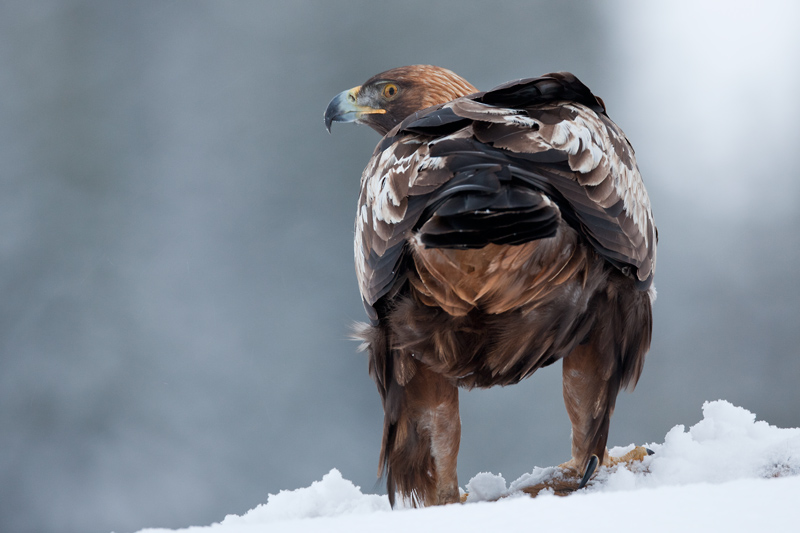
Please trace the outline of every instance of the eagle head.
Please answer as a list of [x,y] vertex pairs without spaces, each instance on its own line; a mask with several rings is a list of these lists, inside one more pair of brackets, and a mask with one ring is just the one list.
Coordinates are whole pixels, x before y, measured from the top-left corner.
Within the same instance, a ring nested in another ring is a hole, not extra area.
[[329,132],[333,122],[354,122],[368,125],[380,134],[384,135],[411,114],[434,105],[446,103],[457,98],[477,92],[477,89],[464,79],[447,69],[428,65],[413,65],[392,69],[373,76],[361,85],[340,93],[331,100],[325,112],[324,119],[326,127]]

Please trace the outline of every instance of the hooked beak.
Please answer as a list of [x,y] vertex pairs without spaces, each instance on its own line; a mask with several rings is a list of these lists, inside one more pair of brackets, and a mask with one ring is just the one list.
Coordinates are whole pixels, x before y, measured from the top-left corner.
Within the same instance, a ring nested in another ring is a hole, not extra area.
[[330,102],[325,112],[324,117],[325,126],[330,134],[332,122],[357,122],[364,114],[385,114],[386,110],[358,104],[358,98],[361,86],[358,86],[342,92],[335,96]]

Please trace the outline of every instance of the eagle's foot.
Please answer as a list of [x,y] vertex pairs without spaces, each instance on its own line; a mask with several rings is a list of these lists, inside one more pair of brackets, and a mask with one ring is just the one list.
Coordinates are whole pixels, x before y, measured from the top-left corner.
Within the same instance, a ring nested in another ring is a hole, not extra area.
[[[581,472],[578,462],[574,459],[559,465],[557,473],[549,479],[540,483],[521,489],[525,493],[535,498],[542,490],[551,490],[555,495],[565,496],[585,487],[591,479],[595,472],[599,463],[599,458],[593,454],[585,471]],[[632,464],[641,461],[653,452],[643,446],[639,446],[619,457],[613,457],[609,455],[607,449],[604,455],[603,465],[607,467],[613,467],[621,465],[629,469]]]
[[[558,466],[556,472],[548,479],[537,484],[519,489],[534,498],[544,491],[549,491],[558,496],[565,496],[585,487],[594,475],[599,464],[599,459],[596,455],[592,455],[585,471],[581,472],[576,460],[572,459]],[[620,457],[613,457],[609,455],[607,449],[604,455],[603,465],[607,467],[614,467],[621,466],[628,468],[641,461],[649,455],[653,455],[653,451],[642,446],[638,446]],[[463,492],[460,496],[460,503],[466,503],[468,494]]]
[[604,465],[609,467],[619,465],[623,465],[628,466],[635,462],[639,462],[648,456],[653,454],[653,451],[643,446],[638,446],[627,453],[619,457],[610,457],[606,451],[606,457],[604,461]]
[[434,505],[445,505],[455,503],[464,503],[465,497],[460,495],[458,489],[457,484],[454,490],[437,490],[437,499]]

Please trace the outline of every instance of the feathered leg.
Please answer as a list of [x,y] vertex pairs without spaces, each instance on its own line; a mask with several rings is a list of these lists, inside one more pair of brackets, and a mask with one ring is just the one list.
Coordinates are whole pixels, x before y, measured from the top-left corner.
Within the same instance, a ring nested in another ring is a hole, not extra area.
[[458,389],[447,380],[417,362],[417,367],[412,378],[403,386],[396,382],[390,387],[384,425],[384,438],[381,460],[387,481],[387,488],[392,504],[395,490],[405,498],[410,498],[415,505],[440,505],[459,501],[459,494],[456,467],[460,438],[460,420],[458,408]]
[[620,385],[620,376],[612,354],[605,355],[598,352],[591,343],[579,346],[563,360],[563,396],[572,427],[572,460],[561,466],[574,469],[578,475],[583,475],[591,457],[596,454],[601,466],[608,458],[606,447],[610,422]]
[[608,286],[592,303],[599,317],[603,317],[602,326],[596,326],[587,343],[578,346],[563,359],[563,392],[565,403],[572,425],[572,459],[566,466],[571,466],[582,476],[592,455],[596,455],[599,460],[598,466],[610,463],[606,447],[610,423],[619,391],[623,388],[633,389],[640,375],[649,346],[652,328],[652,309],[649,294],[634,289],[631,280],[612,271]]
[[390,502],[394,506],[395,492],[411,500],[414,505],[439,505],[460,501],[456,468],[460,439],[460,423],[457,387],[448,380],[403,351],[390,348],[389,333],[385,327],[365,325],[356,333],[370,353],[370,372],[382,397],[384,412],[384,429],[381,450],[379,475],[385,475]]

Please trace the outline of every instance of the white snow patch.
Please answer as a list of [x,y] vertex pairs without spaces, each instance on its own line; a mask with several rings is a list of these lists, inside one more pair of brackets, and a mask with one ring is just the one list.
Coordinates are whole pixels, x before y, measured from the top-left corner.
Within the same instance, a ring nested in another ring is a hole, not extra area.
[[467,500],[469,503],[477,501],[492,500],[498,499],[507,493],[506,482],[502,475],[497,475],[486,472],[482,472],[473,477],[466,486],[466,491],[468,494]]
[[284,490],[275,495],[270,495],[266,504],[260,505],[241,516],[229,515],[223,520],[222,525],[247,524],[264,524],[279,521],[312,518],[325,516],[329,517],[350,514],[360,514],[391,509],[387,499],[378,495],[362,494],[361,490],[350,481],[343,478],[340,472],[334,468],[319,481],[312,483],[310,487],[293,490]]
[[[424,509],[390,510],[387,497],[364,493],[334,469],[309,487],[268,496],[267,502],[241,516],[229,515],[221,523],[179,530],[193,533],[308,532],[375,532],[441,531],[480,532],[531,527],[540,530],[589,527],[597,533],[607,532],[742,531],[794,531],[800,518],[800,509],[796,502],[800,489],[800,429],[781,429],[756,419],[753,413],[722,400],[704,403],[702,420],[687,430],[680,424],[668,432],[663,443],[645,445],[656,452],[632,468],[602,468],[587,489],[563,499],[545,494],[535,498],[513,497],[490,503],[485,500],[518,495],[520,488],[549,478],[556,468],[536,468],[507,485],[503,476],[483,472],[472,478],[466,486],[469,495],[467,504]],[[632,449],[633,445],[610,449],[611,455],[620,456]],[[147,529],[141,533],[163,533],[169,530]]]

